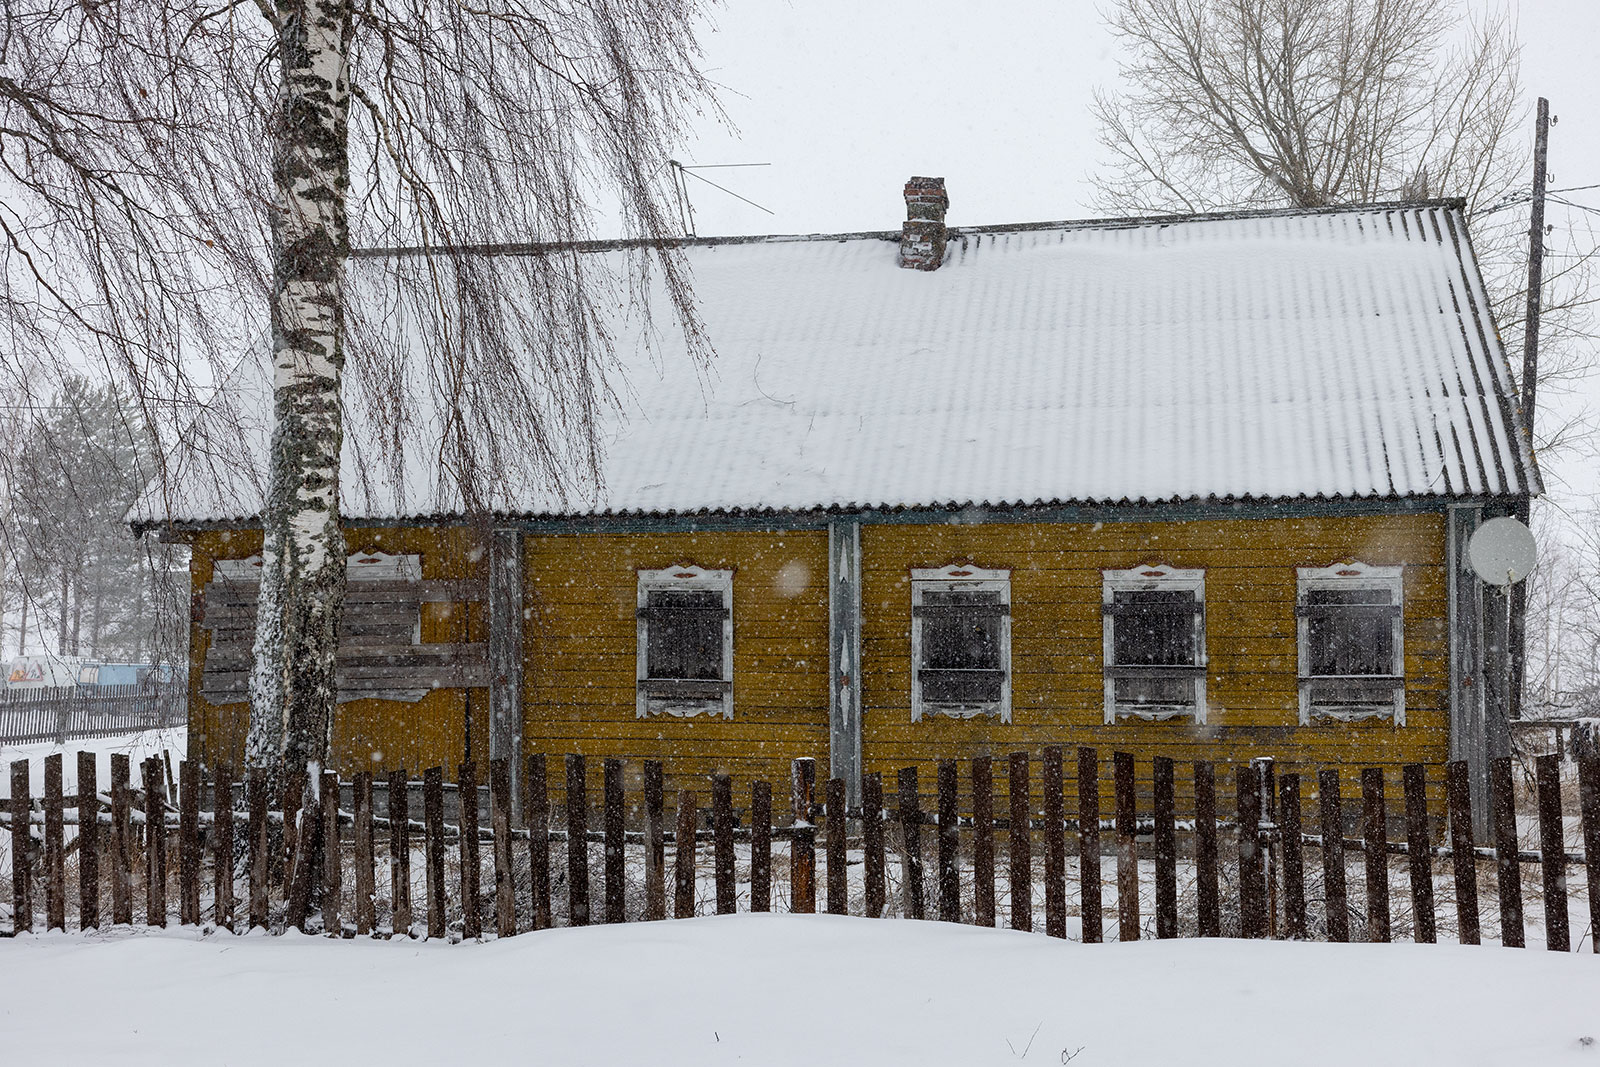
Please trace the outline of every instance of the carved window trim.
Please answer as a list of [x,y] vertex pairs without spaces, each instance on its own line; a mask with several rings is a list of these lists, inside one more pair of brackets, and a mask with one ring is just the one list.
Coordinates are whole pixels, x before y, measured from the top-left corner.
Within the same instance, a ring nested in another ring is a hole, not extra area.
[[[911,719],[918,723],[926,716],[937,715],[963,719],[986,715],[998,717],[1002,723],[1010,723],[1012,706],[1011,603],[1011,570],[986,568],[954,563],[938,568],[912,568],[911,573]],[[926,623],[933,615],[922,610],[933,606],[923,604],[927,592],[992,592],[998,594],[998,604],[972,607],[998,616],[1000,625],[999,644],[1000,689],[998,699],[983,701],[958,701],[928,700],[924,698],[923,640]]]
[[[1345,561],[1326,567],[1297,567],[1297,620],[1299,723],[1304,727],[1318,720],[1341,722],[1388,718],[1397,727],[1406,724],[1403,566],[1375,566],[1356,561]],[[1391,661],[1389,673],[1340,676],[1311,674],[1310,622],[1315,610],[1308,603],[1308,593],[1317,590],[1349,590],[1380,589],[1390,593],[1391,604],[1349,609],[1363,613],[1385,613],[1391,617]],[[1347,688],[1356,687],[1372,692],[1371,702],[1318,703],[1318,695],[1341,683]]]
[[[659,569],[637,570],[636,634],[636,717],[645,718],[662,714],[686,718],[702,715],[720,716],[731,721],[733,715],[732,673],[733,669],[732,570],[713,570],[687,563]],[[663,590],[708,591],[720,593],[722,601],[722,677],[718,679],[656,679],[649,677],[648,650],[650,618],[649,593]]]
[[[1150,721],[1189,717],[1198,725],[1207,722],[1207,663],[1204,583],[1205,569],[1180,569],[1164,564],[1148,564],[1132,568],[1102,570],[1102,614],[1104,723],[1111,726],[1120,719],[1133,718]],[[1116,602],[1116,593],[1154,590],[1189,592],[1193,594],[1194,656],[1191,664],[1155,666],[1118,666],[1115,662],[1115,628],[1120,617],[1131,612],[1122,612]],[[1161,704],[1117,703],[1116,684],[1119,678],[1185,678],[1189,683],[1190,700],[1181,703]]]

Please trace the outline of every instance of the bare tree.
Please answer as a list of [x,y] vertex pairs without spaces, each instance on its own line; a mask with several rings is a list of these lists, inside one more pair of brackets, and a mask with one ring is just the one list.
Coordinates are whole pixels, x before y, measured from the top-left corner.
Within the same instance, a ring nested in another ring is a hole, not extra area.
[[[1519,217],[1531,143],[1519,83],[1519,46],[1508,15],[1490,12],[1473,21],[1464,3],[1435,0],[1120,0],[1107,16],[1126,53],[1120,71],[1126,92],[1097,92],[1095,108],[1110,165],[1092,179],[1102,208],[1116,213],[1189,212],[1258,207],[1305,207],[1449,196],[1465,198],[1501,330],[1518,370],[1525,299],[1526,223]],[[1593,242],[1584,253],[1558,261],[1547,274],[1540,380],[1557,388],[1587,370],[1593,337],[1588,288]],[[1585,420],[1541,424],[1538,442],[1547,450],[1566,442]]]
[[[266,537],[248,752],[253,765],[314,767],[326,758],[335,700],[333,665],[344,577],[340,474],[347,414],[357,411],[386,434],[359,451],[358,480],[394,478],[401,446],[436,439],[441,491],[469,512],[487,508],[515,483],[580,489],[596,477],[595,413],[612,398],[607,308],[657,276],[696,356],[708,353],[681,255],[670,242],[645,242],[619,276],[574,249],[607,216],[635,236],[671,233],[670,193],[661,165],[693,116],[713,104],[697,63],[701,0],[489,0],[473,5],[417,0],[171,0],[161,3],[90,4],[72,0],[6,0],[0,34],[0,232],[5,266],[0,315],[12,343],[0,359],[14,396],[39,397],[63,361],[99,362],[130,382],[153,434],[220,468],[237,461],[239,429],[225,394],[206,418],[192,414],[214,383],[230,380],[237,355],[270,334],[274,423],[261,512]],[[419,338],[420,366],[398,365],[389,320],[400,309]],[[487,260],[484,248],[503,241],[545,242],[544,253]],[[410,251],[351,262],[352,249],[376,245]]]

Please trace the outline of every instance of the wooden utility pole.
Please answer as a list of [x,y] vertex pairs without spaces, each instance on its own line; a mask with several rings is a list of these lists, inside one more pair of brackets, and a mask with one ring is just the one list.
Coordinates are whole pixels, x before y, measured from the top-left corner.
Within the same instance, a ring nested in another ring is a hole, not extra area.
[[[1545,205],[1548,136],[1550,123],[1548,100],[1542,97],[1537,101],[1537,110],[1532,197],[1530,217],[1527,292],[1521,389],[1522,411],[1531,449],[1535,422],[1539,333],[1542,304],[1542,267],[1544,251]],[[1510,668],[1509,718],[1520,720],[1525,671],[1527,593],[1525,582],[1519,582],[1512,588],[1508,639]],[[1525,498],[1517,505],[1516,517],[1526,524],[1530,521],[1530,502]]]

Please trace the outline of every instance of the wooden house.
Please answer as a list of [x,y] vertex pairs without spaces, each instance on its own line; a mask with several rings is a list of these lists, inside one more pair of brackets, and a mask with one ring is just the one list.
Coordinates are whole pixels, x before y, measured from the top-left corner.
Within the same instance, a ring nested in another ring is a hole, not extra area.
[[[783,782],[793,756],[814,755],[856,792],[862,774],[1060,743],[1231,762],[1272,755],[1284,766],[1428,764],[1435,789],[1447,758],[1483,761],[1506,744],[1484,651],[1503,644],[1503,605],[1465,569],[1465,538],[1540,489],[1526,430],[1458,201],[1169,218],[947,228],[942,180],[912,179],[900,232],[684,242],[717,360],[709,377],[671,359],[640,359],[620,326],[628,399],[602,428],[604,488],[576,504],[533,490],[500,506],[490,531],[466,523],[423,449],[403,459],[407,490],[368,481],[344,493],[352,558],[334,752],[341,769],[424,766],[537,751],[665,760],[670,790],[715,770]],[[194,545],[190,750],[208,761],[241,758],[259,496],[250,478],[203,487],[179,459],[176,480],[135,515],[146,526],[164,522]]]

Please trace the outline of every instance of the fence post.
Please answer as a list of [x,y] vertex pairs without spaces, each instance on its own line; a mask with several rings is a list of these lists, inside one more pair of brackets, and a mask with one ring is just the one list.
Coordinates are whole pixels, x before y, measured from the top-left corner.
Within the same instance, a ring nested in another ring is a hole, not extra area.
[[939,760],[937,772],[938,804],[938,912],[940,921],[956,923],[961,922],[958,790],[958,768],[955,759]]
[[97,759],[93,752],[80,751],[77,755],[77,798],[79,858],[79,903],[80,931],[100,926],[100,877],[99,864],[101,833],[98,820],[99,804],[97,781]]
[[1363,849],[1365,858],[1368,934],[1368,942],[1386,942],[1391,941],[1386,828],[1386,817],[1383,772],[1381,767],[1368,767],[1361,770],[1361,786],[1363,802]]
[[412,923],[412,911],[410,881],[410,838],[408,776],[404,769],[392,769],[388,776],[387,805],[389,824],[389,853],[391,884],[391,935],[409,936]]
[[695,910],[695,850],[696,798],[693,791],[684,788],[679,794],[677,808],[674,867],[674,918],[693,918]]
[[269,878],[269,808],[270,800],[267,779],[260,768],[250,768],[247,772],[247,826],[249,861],[249,928],[267,927],[269,918],[268,882]]
[[214,917],[217,927],[231,932],[234,927],[234,866],[233,772],[230,766],[224,763],[216,766],[213,778],[213,850]]
[[[736,890],[734,865],[733,818],[731,795],[731,778],[727,774],[713,774],[711,782],[714,878],[717,915],[733,914],[736,910]],[[829,814],[830,832],[832,829],[833,813],[830,809]],[[830,861],[830,905],[831,901],[832,866]]]
[[1525,947],[1518,838],[1515,820],[1514,788],[1510,756],[1490,760],[1490,788],[1491,816],[1495,841],[1497,878],[1502,944],[1507,947]]
[[1195,806],[1195,855],[1197,886],[1197,934],[1201,937],[1220,937],[1219,879],[1214,765],[1206,760],[1193,763]]
[[[646,921],[657,921],[665,918],[664,825],[664,781],[663,766],[660,760],[646,760],[643,765],[643,788],[645,809],[644,888]],[[752,880],[754,880],[755,859],[752,851]]]
[[53,753],[45,757],[44,798],[44,849],[46,884],[47,930],[58,929],[65,931],[66,898],[64,864],[63,773],[63,759],[61,753]]
[[550,813],[547,777],[547,761],[545,753],[534,753],[527,756],[527,802],[525,808],[525,818],[529,834],[529,848],[532,920],[533,930],[548,929],[553,925],[551,890],[549,821]]
[[1547,948],[1552,951],[1570,952],[1569,916],[1559,767],[1561,756],[1557,753],[1536,756],[1535,760],[1544,898],[1544,907]]
[[1153,762],[1153,784],[1156,932],[1157,939],[1176,938],[1178,930],[1176,872],[1175,781],[1174,762],[1169,758],[1157,755]]
[[1115,810],[1118,853],[1117,865],[1119,940],[1125,942],[1139,940],[1141,916],[1138,889],[1137,826],[1134,758],[1132,752],[1114,752],[1114,776]]
[[1102,897],[1099,828],[1099,812],[1100,808],[1098,754],[1094,747],[1078,747],[1079,850],[1080,860],[1081,918],[1083,943],[1099,943],[1102,939]]
[[1584,752],[1578,758],[1580,805],[1590,920],[1590,943],[1592,952],[1600,954],[1600,752]]
[[751,912],[765,912],[771,911],[771,869],[772,791],[770,782],[762,780],[751,783]]
[[125,753],[113,753],[111,757],[111,845],[109,857],[112,868],[111,875],[112,918],[113,924],[132,924],[132,863],[133,841],[131,822],[130,757]]
[[1480,943],[1480,924],[1469,771],[1467,761],[1457,760],[1446,764],[1446,783],[1452,856],[1455,881],[1459,939],[1462,944],[1476,945]]
[[444,879],[443,778],[442,767],[434,766],[425,770],[423,784],[425,851],[426,906],[428,934],[429,938],[443,938],[446,930],[446,891]]
[[566,789],[569,926],[586,926],[590,920],[590,893],[587,851],[587,790],[585,757],[580,754],[567,754],[566,759]]
[[490,785],[492,841],[495,877],[496,937],[512,937],[517,933],[513,872],[511,824],[513,815],[511,769],[510,758],[500,758],[490,762]]
[[898,774],[898,808],[902,842],[902,903],[907,919],[921,919],[925,918],[920,825],[921,817],[918,789],[918,769],[914,766],[901,768]]
[[1031,795],[1029,757],[1026,752],[1012,752],[1008,760],[1008,791],[1009,825],[1008,852],[1010,924],[1014,930],[1032,931]]
[[199,768],[193,759],[186,759],[179,765],[179,828],[180,914],[180,925],[198,925],[200,918],[200,869],[201,863],[198,821],[200,795]]
[[1259,795],[1259,810],[1262,822],[1258,835],[1259,846],[1263,864],[1264,910],[1266,921],[1266,936],[1276,938],[1278,934],[1278,857],[1277,852],[1279,839],[1276,805],[1276,773],[1274,756],[1252,757],[1251,763],[1256,773],[1256,783]]
[[[625,800],[623,776],[623,760],[616,758],[606,758],[603,765],[603,815],[605,891],[605,922],[609,924],[621,923],[626,921],[624,872],[625,852]],[[731,841],[730,837],[730,869],[731,865]]]
[[1257,784],[1258,772],[1254,765],[1235,767],[1236,783],[1237,841],[1241,922],[1241,935],[1246,938],[1262,938],[1266,936],[1263,866],[1264,859],[1260,847],[1260,794]]
[[1402,771],[1407,830],[1407,846],[1414,918],[1414,940],[1419,943],[1434,943],[1436,939],[1435,908],[1432,873],[1431,838],[1428,822],[1425,769],[1422,764],[1407,764]]
[[864,776],[862,784],[862,821],[864,864],[864,910],[867,917],[882,917],[886,907],[886,885],[882,781],[880,772]]
[[1279,817],[1283,859],[1285,934],[1288,939],[1305,940],[1307,933],[1300,779],[1299,774],[1284,774],[1279,779]]
[[299,815],[304,793],[304,769],[291,769],[284,776],[280,808],[282,815],[283,874],[284,878],[283,891],[286,902],[292,898],[295,884],[296,863],[301,851],[298,846],[300,827]]
[[29,830],[31,807],[31,789],[28,759],[14,761],[10,763],[11,786],[10,798],[12,874],[13,930],[20,933],[32,930],[33,924],[31,853],[31,838]]
[[[827,890],[826,909],[829,914],[848,915],[847,848],[847,793],[845,779],[832,777],[827,783],[825,795],[828,837],[826,844],[827,866]],[[728,849],[730,869],[732,864],[731,833]]]
[[974,924],[993,928],[996,923],[992,759],[987,754],[973,757],[970,770],[974,827],[973,844],[974,888]]
[[369,936],[376,924],[375,845],[374,841],[373,774],[369,771],[360,771],[353,778],[353,811],[355,932],[359,936]]
[[812,822],[815,763],[810,757],[795,758],[791,764],[791,795],[793,814],[791,846],[791,912],[810,914],[815,912],[816,896],[815,877],[815,828]]
[[141,766],[144,792],[144,811],[146,822],[146,895],[147,925],[165,927],[167,919],[166,910],[166,847],[165,818],[160,781],[161,767],[159,758],[153,757],[144,761]]
[[1326,922],[1329,942],[1349,942],[1349,919],[1347,899],[1343,817],[1338,770],[1324,769],[1318,775],[1319,814],[1322,844]]
[[476,765],[475,761],[467,760],[458,765],[458,804],[460,885],[463,926],[463,938],[476,940],[482,937],[482,920],[480,906],[480,829]]
[[1062,938],[1066,937],[1066,902],[1063,773],[1063,756],[1060,746],[1046,746],[1042,752],[1041,779],[1043,792],[1042,815],[1045,831],[1044,849],[1045,887],[1045,924],[1047,936]]

